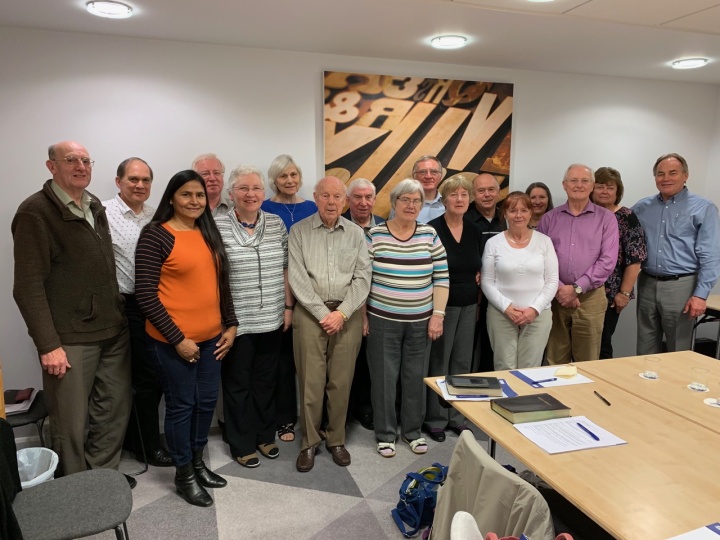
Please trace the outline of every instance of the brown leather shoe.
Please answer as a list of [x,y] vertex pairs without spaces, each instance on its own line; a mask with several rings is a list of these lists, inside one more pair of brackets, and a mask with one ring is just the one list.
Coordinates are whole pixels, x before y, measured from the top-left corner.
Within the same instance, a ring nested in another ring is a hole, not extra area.
[[347,466],[351,464],[351,457],[349,453],[346,449],[344,445],[334,446],[326,446],[327,450],[332,454],[333,461],[340,466]]
[[314,467],[315,456],[318,451],[318,447],[314,446],[301,451],[297,459],[296,463],[296,467],[299,472],[308,472]]

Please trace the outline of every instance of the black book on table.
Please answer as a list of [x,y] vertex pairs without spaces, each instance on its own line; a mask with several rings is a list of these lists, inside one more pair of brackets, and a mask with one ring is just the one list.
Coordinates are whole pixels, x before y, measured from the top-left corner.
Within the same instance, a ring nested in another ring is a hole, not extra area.
[[546,393],[521,396],[492,400],[491,408],[512,423],[520,423],[567,417],[570,417],[570,408],[551,395]]
[[496,377],[489,377],[462,375],[448,375],[446,378],[446,385],[448,393],[452,395],[472,395],[489,396],[493,397],[502,396],[502,388],[499,381]]

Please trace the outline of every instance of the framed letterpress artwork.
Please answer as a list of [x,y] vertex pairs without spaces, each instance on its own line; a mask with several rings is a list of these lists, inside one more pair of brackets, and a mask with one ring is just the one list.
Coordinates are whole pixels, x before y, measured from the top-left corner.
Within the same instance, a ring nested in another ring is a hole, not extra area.
[[480,172],[492,173],[498,179],[504,196],[507,191],[510,171],[510,161],[513,84],[403,76],[379,75],[325,71],[324,76],[324,159],[326,175],[336,176],[347,183],[356,178],[365,178],[373,182],[378,193],[374,213],[386,217],[390,210],[389,193],[400,180],[412,177],[412,165],[422,155],[434,155],[442,162],[445,179],[461,173],[471,181]]

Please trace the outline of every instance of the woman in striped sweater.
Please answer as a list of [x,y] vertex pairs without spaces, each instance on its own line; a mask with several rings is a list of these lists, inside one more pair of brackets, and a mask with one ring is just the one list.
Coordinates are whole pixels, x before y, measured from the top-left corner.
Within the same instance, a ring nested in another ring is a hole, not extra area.
[[367,337],[367,352],[371,378],[371,393],[378,453],[384,457],[394,457],[398,426],[395,409],[396,387],[399,378],[402,392],[401,411],[402,438],[416,455],[427,452],[427,443],[420,433],[425,410],[425,393],[423,379],[427,374],[431,341],[442,335],[446,303],[448,299],[449,277],[445,250],[434,228],[416,221],[424,200],[424,192],[421,184],[411,178],[398,183],[389,195],[394,217],[385,223],[370,229],[368,236],[368,247],[372,265],[372,283],[366,306],[367,323],[363,325]]
[[231,172],[229,186],[230,195],[235,207],[233,211],[216,220],[228,257],[230,268],[230,287],[239,324],[236,339],[227,357],[222,364],[222,380],[226,438],[232,455],[241,466],[252,468],[261,465],[255,449],[266,458],[275,460],[280,454],[275,442],[276,418],[276,390],[278,363],[282,333],[289,329],[292,321],[293,298],[287,285],[288,235],[281,217],[260,210],[264,197],[263,173],[251,165],[240,165]]

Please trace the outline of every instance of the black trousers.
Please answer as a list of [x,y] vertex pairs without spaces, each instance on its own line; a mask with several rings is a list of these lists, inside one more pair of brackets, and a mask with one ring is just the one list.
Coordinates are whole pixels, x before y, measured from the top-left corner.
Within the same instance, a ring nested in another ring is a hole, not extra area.
[[137,453],[141,452],[139,435],[141,435],[147,453],[161,447],[159,427],[159,414],[158,409],[162,396],[162,392],[155,369],[148,356],[147,349],[145,327],[145,319],[139,308],[134,295],[124,294],[125,300],[125,313],[128,320],[129,327],[131,354],[131,375],[132,387],[135,393],[134,404],[139,422],[139,431],[133,416],[130,418],[123,445],[124,449]]
[[221,375],[223,394],[223,405],[225,420],[225,433],[233,458],[243,457],[253,453],[258,445],[271,443],[275,440],[276,422],[276,392],[278,353],[280,348],[282,329],[269,332],[241,335],[236,338],[230,351],[221,363]]
[[617,326],[620,314],[616,312],[615,308],[611,306],[612,300],[608,298],[608,305],[604,319],[604,325],[601,340],[601,345],[599,359],[609,359],[613,358],[613,353],[612,338]]
[[350,410],[353,415],[357,417],[368,415],[372,416],[371,389],[371,382],[366,353],[366,346],[367,338],[363,337],[361,343],[361,347],[356,360],[353,380],[351,388],[350,401]]
[[476,324],[473,354],[473,372],[486,372],[495,370],[494,363],[494,353],[490,341],[486,321],[488,305],[488,300],[483,296],[480,303],[478,320]]
[[277,370],[276,409],[276,419],[277,427],[287,424],[295,424],[298,416],[296,382],[296,373],[293,349],[293,331],[291,326],[286,332],[281,332],[280,343],[280,348],[278,352]]

